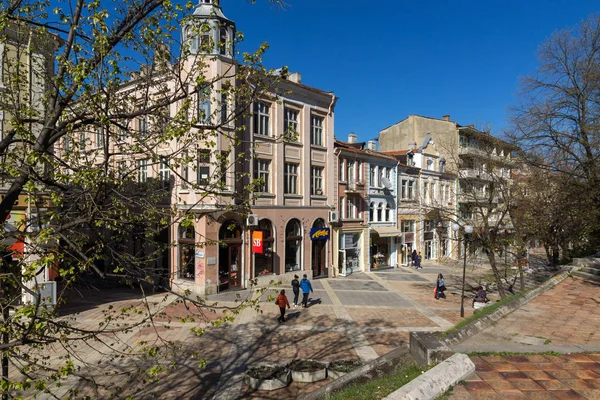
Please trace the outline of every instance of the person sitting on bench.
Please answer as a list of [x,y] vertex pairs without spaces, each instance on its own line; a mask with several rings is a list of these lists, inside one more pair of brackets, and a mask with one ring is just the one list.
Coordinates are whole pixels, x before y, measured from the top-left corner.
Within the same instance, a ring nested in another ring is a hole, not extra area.
[[475,303],[484,303],[480,305],[483,305],[489,301],[489,300],[486,293],[484,289],[480,286],[477,293],[476,294],[473,298],[472,307],[475,308]]

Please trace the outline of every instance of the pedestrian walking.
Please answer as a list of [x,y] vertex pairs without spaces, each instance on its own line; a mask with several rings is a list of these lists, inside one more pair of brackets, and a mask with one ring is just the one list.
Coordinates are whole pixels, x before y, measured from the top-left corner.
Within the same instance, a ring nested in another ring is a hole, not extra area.
[[282,323],[286,321],[285,319],[286,305],[289,310],[290,306],[290,305],[288,300],[285,294],[285,290],[283,288],[280,293],[277,297],[275,302],[279,307],[280,311],[280,315],[278,318],[278,322]]
[[446,298],[444,292],[446,289],[444,280],[443,275],[439,272],[436,282],[436,288],[434,296],[435,296],[436,300],[439,300],[439,298]]
[[416,269],[422,269],[421,265],[422,257],[421,253],[419,251],[418,255],[416,255],[415,259]]
[[311,281],[307,279],[307,274],[303,274],[303,278],[300,282],[300,289],[302,290],[303,294],[303,298],[302,303],[304,308],[307,308],[309,293],[313,292],[312,286],[310,282]]
[[411,266],[415,266],[416,268],[416,263],[417,253],[416,249],[414,249],[411,254]]
[[292,287],[294,295],[293,305],[295,309],[296,308],[298,304],[299,293],[300,289],[300,283],[298,279],[298,275],[294,275],[294,279],[291,282]]

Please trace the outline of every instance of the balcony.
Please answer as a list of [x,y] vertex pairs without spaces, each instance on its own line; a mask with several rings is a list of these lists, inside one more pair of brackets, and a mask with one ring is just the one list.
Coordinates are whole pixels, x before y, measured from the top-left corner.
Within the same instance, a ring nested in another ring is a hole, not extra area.
[[[474,193],[463,193],[459,194],[458,199],[458,203],[470,203],[483,205],[487,204],[490,200],[488,194],[482,193],[478,193],[472,192]],[[499,200],[499,196],[494,196],[491,200],[491,204],[498,204]]]
[[472,179],[485,180],[489,181],[493,179],[492,178],[490,174],[486,172],[479,169],[465,168],[461,168],[463,169],[459,169],[459,179]]

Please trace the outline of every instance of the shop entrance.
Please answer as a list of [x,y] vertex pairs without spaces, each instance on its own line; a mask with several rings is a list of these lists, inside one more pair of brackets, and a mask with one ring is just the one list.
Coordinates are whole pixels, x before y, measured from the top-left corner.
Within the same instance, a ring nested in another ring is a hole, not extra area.
[[238,289],[242,288],[242,267],[240,258],[242,242],[241,229],[239,225],[236,221],[230,220],[222,224],[219,233],[219,291],[231,289]]
[[[326,246],[329,240],[320,240],[323,236],[318,236],[315,241],[315,238],[311,238],[312,248],[312,266],[313,278],[326,277],[328,276],[328,272],[326,256]],[[313,225],[313,230],[318,229],[325,229],[325,223],[323,219],[317,219]]]

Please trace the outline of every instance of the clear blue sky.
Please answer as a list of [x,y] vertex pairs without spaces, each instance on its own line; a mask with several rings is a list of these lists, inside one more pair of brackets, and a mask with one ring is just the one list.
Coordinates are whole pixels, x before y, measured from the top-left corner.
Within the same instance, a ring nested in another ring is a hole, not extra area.
[[514,104],[519,77],[535,71],[537,65],[536,52],[539,45],[556,30],[573,26],[593,13],[600,11],[600,3],[594,0],[453,0],[413,1],[391,0],[379,1],[345,0],[286,0],[289,5],[285,11],[278,10],[266,0],[259,0],[253,5],[247,0],[220,0],[223,11],[246,36],[241,50],[255,49],[264,40],[272,47],[265,58],[265,66],[275,68],[287,65],[292,72],[301,72],[305,84],[336,93],[339,98],[335,112],[335,135],[344,141],[352,130],[364,141],[375,138],[380,130],[412,114],[441,118],[444,114],[450,114],[452,120],[464,125],[473,123],[479,126],[491,125],[493,134],[498,135],[507,125],[508,107]]

